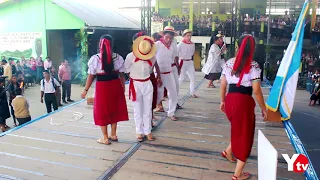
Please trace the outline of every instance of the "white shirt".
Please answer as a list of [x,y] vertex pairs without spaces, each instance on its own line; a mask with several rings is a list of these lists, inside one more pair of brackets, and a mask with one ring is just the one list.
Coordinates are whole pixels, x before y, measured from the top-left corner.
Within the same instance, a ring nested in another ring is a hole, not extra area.
[[190,44],[185,44],[187,43],[180,42],[178,45],[177,49],[178,51],[179,58],[183,60],[191,60],[193,55],[194,55],[195,49],[195,45],[194,43]]
[[170,47],[169,46],[169,50],[162,42],[158,41],[154,44],[156,44],[157,50],[156,56],[157,62],[159,66],[160,70],[160,72],[171,72],[172,70],[172,64],[174,61],[174,59],[177,55],[177,50],[176,45],[173,40]]
[[126,73],[130,73],[130,77],[134,79],[146,79],[150,77],[150,72],[152,72],[154,64],[155,64],[156,60],[156,58],[154,57],[149,60],[152,62],[152,66],[150,66],[148,62],[143,60],[140,60],[136,62],[135,61],[136,58],[132,52],[128,54],[125,61],[125,67]]
[[46,60],[44,63],[44,69],[47,70],[49,70],[47,69],[52,67],[52,61],[50,61]]
[[[254,61],[252,61],[251,66],[251,68],[248,74],[244,74],[243,78],[240,85],[247,87],[253,86],[252,85],[252,80],[259,79],[260,79],[261,71],[261,70],[258,63]],[[231,72],[232,72],[235,61],[235,58],[231,58],[233,59],[228,60],[224,66],[223,68],[222,75],[224,75],[226,78],[228,84],[236,84],[238,83],[240,78],[235,76],[234,74],[232,77]]]
[[[102,62],[100,60],[100,54],[96,54],[91,57],[88,63],[88,74],[94,75],[102,73],[105,73],[103,69],[102,71]],[[117,71],[121,72],[125,72],[124,64],[124,60],[119,54],[115,53],[113,55],[114,70]]]
[[[43,93],[55,93],[56,91],[53,85],[52,80],[53,80],[55,85],[58,87],[60,87],[60,85],[58,81],[54,78],[50,78],[49,81],[48,81],[44,79],[42,79],[40,83],[41,87],[40,90],[43,91],[45,92]],[[44,82],[44,87],[43,84],[43,80]]]

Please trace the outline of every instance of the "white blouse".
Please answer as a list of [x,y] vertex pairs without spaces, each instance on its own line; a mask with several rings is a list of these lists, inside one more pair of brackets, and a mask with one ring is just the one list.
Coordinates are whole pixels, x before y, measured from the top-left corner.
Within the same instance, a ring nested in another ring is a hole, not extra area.
[[182,60],[191,60],[193,55],[194,55],[195,49],[195,45],[194,43],[190,44],[186,44],[182,42],[180,42],[177,47],[178,52],[179,56],[179,59]]
[[[102,71],[102,62],[100,60],[100,54],[96,54],[91,57],[88,63],[88,74],[94,75],[102,73],[105,73],[103,69]],[[113,55],[114,70],[117,71],[121,72],[125,72],[124,61],[124,60],[119,54],[115,53]]]
[[[252,80],[260,79],[261,74],[261,70],[258,63],[252,60],[250,72],[248,74],[244,74],[243,78],[240,85],[243,86],[248,87],[252,86]],[[224,75],[226,78],[228,84],[236,84],[238,83],[240,78],[235,76],[236,75],[231,75],[232,70],[235,62],[235,58],[232,58],[226,62],[223,68],[222,75]]]

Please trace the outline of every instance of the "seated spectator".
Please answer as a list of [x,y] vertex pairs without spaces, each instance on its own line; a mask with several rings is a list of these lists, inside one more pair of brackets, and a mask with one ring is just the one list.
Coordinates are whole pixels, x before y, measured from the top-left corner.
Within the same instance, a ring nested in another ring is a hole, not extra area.
[[18,88],[15,93],[16,95],[17,96],[13,99],[12,103],[17,120],[19,123],[19,125],[22,125],[32,120],[31,119],[29,108],[29,104],[28,101],[22,94],[22,89]]

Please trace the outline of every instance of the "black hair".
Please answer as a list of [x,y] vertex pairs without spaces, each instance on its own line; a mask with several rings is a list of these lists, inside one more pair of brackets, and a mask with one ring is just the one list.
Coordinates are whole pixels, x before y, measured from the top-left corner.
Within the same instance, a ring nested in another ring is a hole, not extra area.
[[152,34],[152,38],[153,37],[155,41],[159,41],[162,37],[159,33],[155,32],[157,33]]
[[137,33],[132,37],[132,41],[135,41],[138,37],[142,36],[146,36],[148,34],[144,31],[140,31],[142,32]]
[[214,44],[218,39],[219,41],[220,37],[218,37],[215,35],[213,35],[210,40],[210,46],[209,47],[213,46],[211,45]]
[[7,59],[9,60],[10,61],[14,60],[15,59],[11,57]]
[[0,83],[5,83],[5,78],[1,77],[0,78]]
[[18,95],[22,95],[22,89],[21,88],[18,88],[15,90],[15,94]]
[[[244,38],[248,36],[252,36],[251,35],[244,35],[240,37],[238,43],[239,41],[238,46],[238,50],[243,45],[245,46],[243,54],[239,68],[235,71],[236,72],[231,73],[237,76],[239,76],[245,65],[248,60],[251,60],[248,58],[250,55],[250,53],[254,53],[254,48],[252,51],[251,48],[251,41],[248,40],[246,44],[243,44],[243,42]],[[253,40],[254,38],[253,44],[254,42],[254,47],[255,45],[255,41],[254,37],[252,35]]]
[[[112,36],[111,36],[107,34],[105,35],[104,35],[100,38],[100,42],[101,42],[102,39],[106,39],[110,41],[111,53],[110,57],[112,58],[113,52],[112,53],[113,49],[113,40]],[[106,63],[105,63],[104,68],[105,73],[110,72],[112,72],[114,69],[114,64],[113,60],[111,59],[111,63],[110,64]],[[100,48],[100,44],[99,42],[99,49],[102,57],[99,58],[103,61],[102,62],[106,62],[108,57],[108,55],[105,49],[107,48],[103,45],[102,50],[103,48],[103,52],[101,52]]]
[[163,36],[167,34],[168,34],[172,36],[176,35],[175,34],[174,32],[168,31],[164,31],[163,34]]
[[49,71],[48,70],[44,70],[43,73],[48,73],[49,75]]
[[2,62],[3,63],[7,63],[7,60],[3,59]]

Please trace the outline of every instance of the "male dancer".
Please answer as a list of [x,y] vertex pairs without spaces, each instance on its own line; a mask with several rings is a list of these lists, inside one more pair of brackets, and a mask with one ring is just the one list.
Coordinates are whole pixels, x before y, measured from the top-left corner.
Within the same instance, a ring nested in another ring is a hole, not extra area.
[[[179,76],[181,71],[181,67],[179,65],[179,57],[177,47],[177,42],[175,38],[173,38],[172,44],[174,44],[174,46],[173,46],[175,50],[173,51],[177,53],[176,55],[175,53],[172,63],[172,71],[174,76],[176,87],[178,97],[179,95]],[[177,109],[182,109],[182,108],[177,102]]]
[[[150,79],[150,73],[153,69],[153,67],[156,63],[155,55],[156,53],[156,47],[151,37],[145,36],[142,31],[134,36],[133,48],[133,52],[129,53],[126,58],[125,63],[125,68],[127,73],[129,73],[130,77],[129,96],[132,101],[133,106],[134,110],[134,116],[136,127],[137,140],[140,142],[144,141],[143,135],[145,135],[150,142],[155,140],[151,132],[152,109],[151,111],[153,96],[153,87],[152,83]],[[156,66],[157,74],[161,73],[158,66]],[[160,76],[158,76],[158,81],[161,81]]]
[[183,40],[178,45],[178,53],[180,61],[180,63],[179,65],[181,69],[181,72],[179,82],[180,86],[183,82],[186,74],[187,74],[190,80],[190,94],[193,98],[197,98],[197,96],[195,94],[195,71],[193,59],[192,59],[195,52],[195,45],[191,40],[192,35],[192,31],[187,29],[183,31]]
[[[163,85],[163,86],[158,88],[158,99],[157,97],[158,104],[162,101],[164,94],[164,87],[167,89],[168,93],[169,100],[169,104],[168,117],[172,120],[177,122],[177,118],[175,117],[175,113],[178,100],[177,91],[175,80],[174,76],[172,72],[173,71],[172,64],[173,59],[177,56],[177,48],[173,47],[176,46],[172,41],[174,37],[174,36],[178,34],[175,32],[173,27],[167,25],[161,33],[163,37],[159,40],[161,41],[156,42],[157,51],[156,56],[157,62],[159,66],[160,70],[160,74]],[[175,63],[178,64],[178,62]]]

